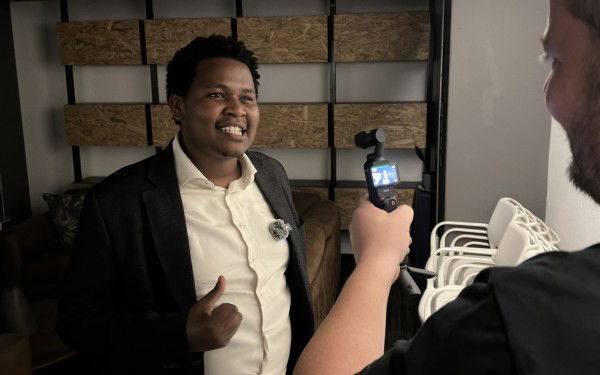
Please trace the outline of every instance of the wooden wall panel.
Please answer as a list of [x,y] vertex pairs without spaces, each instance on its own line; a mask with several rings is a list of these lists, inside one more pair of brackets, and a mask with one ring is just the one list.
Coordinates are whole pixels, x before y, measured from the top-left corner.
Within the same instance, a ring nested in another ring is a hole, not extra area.
[[327,16],[301,16],[297,17],[250,17],[238,18],[238,31],[239,39],[244,42],[247,47],[255,53],[259,63],[292,63],[327,62]]
[[412,148],[416,145],[422,148],[425,147],[426,135],[427,103],[391,103],[389,104],[336,104],[334,111],[334,118],[335,148],[355,148],[354,137],[356,133],[380,127],[386,129],[387,139],[385,146],[389,148]]
[[80,104],[78,105],[65,105],[64,110],[66,131],[69,144],[83,146],[147,146],[147,140],[144,104]]
[[[365,188],[337,188],[335,191],[335,203],[339,210],[341,222],[341,229],[347,230],[351,221],[352,215],[357,206],[357,203],[360,198],[368,194],[367,189]],[[410,189],[396,189],[396,196],[399,205],[404,205],[404,204],[412,206],[414,190]]]
[[169,106],[164,104],[162,105],[151,105],[151,117],[152,131],[153,145],[159,147],[163,147],[167,146],[171,139],[176,135],[179,130],[179,126],[174,121],[171,114]]
[[66,65],[92,65],[115,64],[142,64],[139,29],[139,23],[135,20],[130,21],[95,21],[79,22],[57,23],[61,64]]
[[360,14],[352,14],[334,15],[334,28],[335,62],[374,61],[423,60],[428,59],[429,51],[430,25],[429,12],[402,12],[398,13]]
[[327,104],[260,104],[260,122],[256,138],[252,147],[261,148],[327,148]]
[[166,64],[171,60],[175,52],[186,45],[197,36],[206,37],[212,34],[230,35],[231,25],[230,18],[209,18],[205,19],[191,19],[145,20],[145,30],[147,54],[147,59],[149,64]]

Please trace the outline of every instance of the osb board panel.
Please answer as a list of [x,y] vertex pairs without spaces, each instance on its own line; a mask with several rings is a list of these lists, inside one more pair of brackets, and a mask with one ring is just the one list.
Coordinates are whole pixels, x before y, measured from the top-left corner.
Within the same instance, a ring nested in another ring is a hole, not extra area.
[[[351,221],[352,215],[357,206],[357,203],[359,199],[368,194],[367,189],[357,188],[337,188],[335,191],[335,203],[339,210],[341,223],[341,229],[346,230],[348,229]],[[404,204],[412,206],[414,190],[410,189],[396,189],[396,198],[399,205],[404,205]]]
[[386,148],[413,148],[414,146],[425,147],[426,135],[427,103],[391,103],[389,104],[337,104],[334,108],[334,140],[336,148],[355,148],[354,135],[361,131],[367,131],[378,127],[385,129],[387,137]]
[[145,30],[147,54],[147,59],[149,64],[166,64],[171,60],[175,52],[183,47],[196,37],[205,37],[213,34],[230,35],[231,25],[230,18],[209,18],[205,19],[179,19],[145,20]]
[[95,21],[79,22],[57,23],[61,63],[65,65],[92,65],[115,64],[141,64],[141,54],[139,28],[139,23],[135,20],[128,21]]
[[334,29],[335,61],[340,62],[373,61],[426,60],[429,56],[430,21],[428,12],[401,12],[399,13],[359,14],[334,15]]
[[238,18],[238,35],[248,48],[254,52],[258,59],[258,63],[294,63],[327,62],[327,16],[309,16],[285,17],[250,17]]
[[327,148],[327,105],[323,104],[260,104],[260,121],[256,138],[252,147],[261,148]]
[[163,147],[167,146],[171,139],[177,134],[179,127],[174,121],[171,114],[170,109],[168,105],[151,105],[151,112],[152,136],[154,146]]
[[320,187],[291,187],[292,193],[299,192],[310,192],[318,194],[319,197],[324,200],[328,200],[329,198],[329,192],[328,188]]
[[118,104],[81,104],[79,105],[65,105],[64,110],[66,131],[69,144],[83,146],[147,146],[147,141],[144,105],[130,104],[126,105]]

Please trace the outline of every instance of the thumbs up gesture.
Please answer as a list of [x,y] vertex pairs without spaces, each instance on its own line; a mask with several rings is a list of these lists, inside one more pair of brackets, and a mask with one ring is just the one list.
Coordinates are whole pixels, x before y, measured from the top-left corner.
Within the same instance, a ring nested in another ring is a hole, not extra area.
[[227,345],[241,324],[242,316],[235,305],[227,303],[220,304],[216,308],[215,305],[224,293],[226,285],[226,279],[220,275],[214,288],[192,306],[188,314],[186,324],[186,333],[190,352],[203,352],[221,348]]

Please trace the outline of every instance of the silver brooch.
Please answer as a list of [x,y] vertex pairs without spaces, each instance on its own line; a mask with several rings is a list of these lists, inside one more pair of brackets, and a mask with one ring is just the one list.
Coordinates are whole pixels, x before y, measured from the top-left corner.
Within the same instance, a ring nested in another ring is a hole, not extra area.
[[275,240],[282,240],[287,238],[289,234],[289,233],[292,229],[291,225],[287,223],[280,219],[278,219],[269,224],[269,230],[271,234]]

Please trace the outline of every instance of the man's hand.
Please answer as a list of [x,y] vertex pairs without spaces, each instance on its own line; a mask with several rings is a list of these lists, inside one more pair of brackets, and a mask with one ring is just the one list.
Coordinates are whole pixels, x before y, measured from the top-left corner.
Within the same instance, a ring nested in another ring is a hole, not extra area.
[[413,219],[413,211],[411,207],[404,205],[389,213],[376,207],[365,197],[360,200],[358,206],[353,215],[350,227],[350,235],[357,266],[369,267],[373,274],[386,278],[393,284],[399,274],[399,265],[409,251],[409,246],[412,241],[410,234],[410,226]]
[[241,323],[242,317],[236,306],[228,303],[224,303],[214,307],[215,303],[219,300],[225,291],[226,281],[223,276],[219,276],[218,280],[214,288],[192,306],[187,316],[186,333],[190,352],[203,352],[220,348],[226,346],[237,331]]

